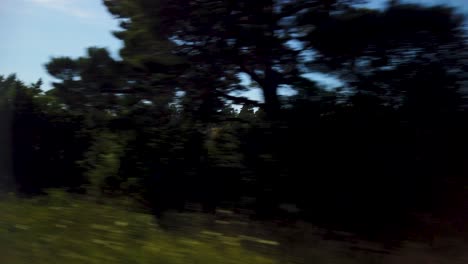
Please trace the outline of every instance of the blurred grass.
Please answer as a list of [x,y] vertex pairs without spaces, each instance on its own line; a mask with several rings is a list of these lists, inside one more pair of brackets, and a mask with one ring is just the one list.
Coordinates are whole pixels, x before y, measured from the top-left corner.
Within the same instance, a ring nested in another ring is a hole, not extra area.
[[413,241],[401,241],[401,245],[397,248],[390,249],[381,244],[364,240],[349,233],[334,231],[334,239],[326,238],[330,232],[304,222],[297,222],[290,226],[269,222],[252,221],[227,211],[214,215],[191,213],[169,213],[159,222],[150,214],[139,208],[128,200],[120,199],[100,199],[98,204],[95,198],[71,195],[61,191],[50,191],[48,195],[30,199],[18,198],[13,195],[0,197],[0,264],[37,263],[154,263],[162,264],[191,263],[209,264],[214,263],[239,264],[338,263],[342,264],[373,263],[468,263],[466,243],[459,239],[442,239],[435,247]]
[[261,263],[276,263],[273,259],[243,247],[238,239],[221,235],[208,234],[196,236],[170,233],[159,228],[153,217],[148,214],[128,211],[118,206],[100,204],[82,199],[71,199],[65,194],[57,192],[47,197],[43,197],[32,199],[21,199],[11,196],[2,198],[0,202],[0,263],[129,263]]

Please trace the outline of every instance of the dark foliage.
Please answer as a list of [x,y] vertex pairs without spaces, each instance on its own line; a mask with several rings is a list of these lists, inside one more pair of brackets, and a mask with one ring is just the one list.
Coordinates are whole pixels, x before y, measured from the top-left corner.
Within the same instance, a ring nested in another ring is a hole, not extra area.
[[[1,164],[2,189],[17,188],[24,193],[38,193],[45,188],[63,186],[75,191],[84,190],[93,195],[128,195],[149,206],[158,214],[168,209],[183,209],[187,203],[200,203],[208,213],[220,206],[254,213],[258,217],[297,217],[325,224],[369,233],[406,224],[414,211],[444,215],[458,214],[466,204],[467,137],[466,86],[467,44],[461,17],[449,8],[392,3],[385,10],[373,10],[357,7],[357,1],[188,1],[106,0],[105,4],[121,23],[121,31],[114,34],[125,43],[119,60],[112,58],[105,49],[89,48],[86,56],[75,59],[66,57],[54,58],[46,65],[48,72],[58,80],[50,91],[42,92],[39,84],[25,85],[12,76],[0,79],[1,113],[4,120],[0,142],[4,142]],[[343,82],[343,87],[329,90],[302,75],[311,71],[331,74]],[[240,73],[250,77],[251,85],[261,89],[264,101],[238,95],[251,88],[243,85]],[[289,96],[279,96],[278,89],[285,86],[295,93]]]

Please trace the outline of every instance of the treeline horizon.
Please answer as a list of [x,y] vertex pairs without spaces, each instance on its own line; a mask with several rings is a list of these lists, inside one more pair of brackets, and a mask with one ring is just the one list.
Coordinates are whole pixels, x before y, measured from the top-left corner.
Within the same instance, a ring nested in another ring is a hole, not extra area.
[[[105,0],[104,4],[120,23],[120,29],[113,34],[124,43],[117,60],[105,48],[92,47],[80,58],[54,57],[44,66],[54,79],[52,90],[41,90],[42,81],[26,85],[14,75],[0,77],[0,142],[2,146],[0,165],[0,191],[32,195],[42,194],[49,188],[64,188],[68,191],[104,197],[131,197],[160,215],[170,209],[183,209],[186,203],[201,203],[205,212],[214,212],[218,206],[251,213],[260,218],[289,217],[360,230],[376,230],[404,225],[413,212],[451,216],[454,225],[462,225],[465,218],[468,153],[467,71],[468,53],[464,17],[447,6],[428,6],[389,1],[384,9],[371,9],[360,5],[362,1],[329,0],[273,1]],[[302,75],[313,72],[328,74],[337,78],[343,86],[330,90]],[[252,88],[261,89],[263,102],[240,95]],[[279,95],[278,90],[285,87],[293,91],[290,96]]]

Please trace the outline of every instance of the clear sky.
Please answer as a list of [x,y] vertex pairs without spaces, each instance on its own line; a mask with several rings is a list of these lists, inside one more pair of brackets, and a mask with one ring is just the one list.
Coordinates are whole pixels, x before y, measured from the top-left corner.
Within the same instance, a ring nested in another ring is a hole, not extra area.
[[[407,2],[425,4],[431,5],[436,4],[443,4],[460,8],[460,10],[463,10],[463,12],[468,12],[468,0],[405,0],[401,1],[403,2]],[[385,0],[369,0],[369,5],[373,7],[379,7],[389,1]]]
[[[111,31],[117,29],[117,23],[107,11],[100,0],[0,0],[0,33],[2,37],[0,44],[0,75],[6,75],[12,73],[16,73],[20,79],[28,83],[34,82],[41,78],[45,81],[45,88],[50,87],[51,78],[46,72],[43,65],[53,56],[66,56],[77,57],[83,55],[86,48],[91,46],[108,47],[113,54],[118,54],[118,50],[121,44],[117,39],[112,36]],[[457,6],[461,11],[468,12],[468,0],[411,0],[411,2],[428,3],[443,3]],[[336,80],[318,76],[330,86],[337,85]],[[373,0],[371,5],[376,7],[382,5],[386,0]]]
[[121,44],[110,32],[118,28],[117,23],[108,12],[100,0],[0,0],[0,33],[2,37],[0,44],[0,74],[5,75],[12,73],[16,73],[20,79],[28,83],[37,81],[41,77],[45,82],[47,88],[52,78],[45,72],[44,65],[52,56],[66,56],[77,57],[83,55],[87,47],[94,46],[107,47],[116,55]]

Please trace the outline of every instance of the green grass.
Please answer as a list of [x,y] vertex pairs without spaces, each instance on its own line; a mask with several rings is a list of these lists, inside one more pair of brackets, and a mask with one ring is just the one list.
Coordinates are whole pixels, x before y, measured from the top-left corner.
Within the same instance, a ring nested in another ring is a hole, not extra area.
[[0,198],[0,264],[85,263],[103,263],[210,264],[293,264],[320,264],[336,263],[340,264],[413,263],[468,263],[467,244],[460,238],[449,240],[442,238],[435,247],[413,241],[402,241],[401,247],[389,253],[378,253],[384,249],[383,245],[353,237],[350,241],[325,240],[323,234],[327,231],[303,222],[287,227],[270,222],[262,222],[252,221],[229,212],[222,213],[216,216],[191,213],[170,213],[161,221],[156,221],[154,217],[135,206],[131,202],[120,199],[105,200],[104,203],[96,203],[96,199],[80,196],[75,197],[60,191],[51,191],[49,195],[31,199],[17,198],[13,194]]
[[277,263],[271,258],[243,247],[240,240],[234,237],[229,237],[213,232],[206,231],[195,234],[184,234],[168,232],[160,228],[152,216],[148,214],[129,211],[117,206],[99,204],[81,199],[71,199],[64,194],[58,192],[50,197],[46,197],[31,199],[20,199],[13,197],[2,198],[0,202],[0,263],[127,263],[159,263],[163,264],[190,263],[246,263]]

